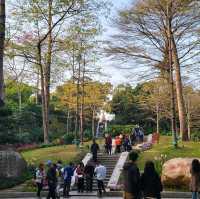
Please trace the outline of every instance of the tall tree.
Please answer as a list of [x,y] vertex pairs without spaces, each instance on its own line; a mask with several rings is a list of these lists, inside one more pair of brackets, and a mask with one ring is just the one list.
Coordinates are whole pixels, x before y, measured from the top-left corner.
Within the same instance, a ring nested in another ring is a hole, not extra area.
[[[64,23],[66,19],[71,17],[81,12],[83,8],[82,1],[75,0],[65,1],[55,1],[51,0],[43,1],[34,1],[30,0],[27,4],[22,2],[17,7],[16,11],[18,15],[19,20],[19,16],[23,17],[22,20],[23,24],[32,22],[32,27],[31,25],[32,32],[25,30],[23,35],[16,41],[14,45],[17,51],[15,55],[23,57],[36,66],[39,71],[40,77],[41,94],[42,102],[43,129],[44,133],[44,142],[48,144],[49,124],[49,110],[50,88],[52,65],[52,61],[53,51],[55,54],[55,47],[56,39],[60,32],[61,27]],[[48,5],[46,8],[46,4]]]
[[[199,39],[197,35],[197,31],[200,25],[199,20],[199,4],[197,1],[177,0],[172,1],[170,0],[147,0],[143,1],[136,1],[132,7],[124,11],[120,12],[120,16],[117,22],[117,27],[122,31],[118,34],[113,36],[114,42],[109,45],[110,49],[108,52],[115,54],[115,58],[123,60],[127,59],[132,60],[132,62],[145,66],[149,65],[154,66],[163,61],[161,59],[166,50],[166,45],[170,37],[172,49],[173,67],[175,71],[176,89],[178,107],[180,128],[181,135],[183,140],[188,140],[186,125],[186,114],[182,88],[181,66],[189,66],[192,58],[196,57],[198,54]],[[168,24],[170,22],[170,29],[168,32]]]
[[5,32],[5,0],[0,0],[0,106],[3,106],[4,104],[4,79],[3,70],[3,66],[4,48]]

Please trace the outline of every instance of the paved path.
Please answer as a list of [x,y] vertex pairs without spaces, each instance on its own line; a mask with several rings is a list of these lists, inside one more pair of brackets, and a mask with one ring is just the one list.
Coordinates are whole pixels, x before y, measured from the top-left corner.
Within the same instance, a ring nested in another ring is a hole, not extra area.
[[[97,197],[92,197],[90,196],[91,197],[86,196],[88,197],[82,196],[84,197],[80,196],[73,196],[69,198],[74,199],[100,199]],[[103,199],[123,199],[120,197],[103,197]],[[19,198],[22,199],[38,199],[36,198]],[[163,198],[166,199],[181,199],[179,198]],[[17,199],[15,198],[5,198],[8,199]],[[187,198],[180,198],[183,199],[189,199]],[[45,199],[47,198],[43,198],[41,199]],[[63,199],[62,197],[61,199]]]

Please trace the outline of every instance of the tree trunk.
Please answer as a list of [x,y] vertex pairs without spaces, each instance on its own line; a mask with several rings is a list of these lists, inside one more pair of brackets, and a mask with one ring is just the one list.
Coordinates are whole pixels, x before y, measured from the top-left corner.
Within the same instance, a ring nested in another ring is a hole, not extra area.
[[0,0],[0,106],[3,106],[4,104],[4,83],[3,66],[4,49],[5,32],[5,0]]
[[159,105],[157,103],[156,108],[156,123],[157,129],[157,133],[159,133]]
[[80,109],[81,107],[80,112],[80,141],[82,145],[83,143],[83,103],[81,103],[81,105]]
[[95,136],[95,109],[93,107],[92,112],[92,135],[94,139]]
[[183,141],[188,141],[188,136],[186,126],[186,113],[184,100],[183,96],[182,81],[181,75],[180,66],[177,49],[176,46],[175,41],[172,34],[172,52],[175,69],[176,85],[176,92],[177,96],[178,110],[179,116],[180,130],[180,134],[182,138]]
[[187,117],[188,131],[188,138],[191,139],[191,112],[190,108],[191,110],[190,105],[190,100],[188,95],[187,106],[187,110],[188,108],[187,113]]
[[83,63],[82,76],[81,87],[82,85],[81,98],[81,106],[80,121],[80,135],[82,145],[83,143],[83,139],[84,135],[83,137],[84,129],[83,129],[84,127],[84,123],[83,125],[84,121],[84,109],[85,93],[84,95],[85,89],[85,64],[86,66],[85,59],[85,55],[84,53]]
[[43,125],[43,129],[44,143],[47,144],[49,143],[49,136],[48,138],[49,130],[49,124],[47,112],[46,107],[47,109],[46,101],[47,103],[45,95],[45,82],[44,71],[41,59],[41,44],[39,43],[37,47],[38,51],[38,66],[40,70],[41,89],[42,106],[42,113]]
[[22,106],[22,94],[20,89],[18,85],[18,101],[19,105],[18,103],[19,107],[19,111],[21,114]]
[[48,28],[49,32],[48,37],[48,44],[46,58],[47,56],[45,68],[44,66],[43,68],[41,52],[41,42],[39,42],[38,49],[38,53],[39,59],[38,63],[40,68],[41,82],[41,88],[42,106],[43,123],[44,139],[44,143],[47,144],[49,143],[49,108],[50,90],[50,79],[51,67],[52,49],[52,30],[51,32],[52,26],[52,0],[49,0],[48,9]]
[[77,140],[78,136],[78,132],[80,128],[79,125],[79,123],[80,119],[79,121],[80,115],[79,107],[80,93],[80,80],[81,70],[80,72],[81,68],[81,66],[80,59],[82,58],[79,58],[78,63],[78,73],[76,79],[77,79],[76,86],[77,93],[76,100],[76,116],[75,123],[76,121],[75,126],[75,135]]
[[169,72],[170,90],[171,91],[170,96],[171,94],[171,127],[173,139],[173,144],[176,149],[178,145],[177,143],[176,126],[176,113],[175,104],[174,87],[173,70],[173,58],[172,47],[173,49],[172,42],[172,29],[171,25],[172,21],[171,13],[172,5],[172,1],[170,1],[167,8],[167,16],[168,14],[167,23],[167,29],[168,49],[168,56]]
[[70,112],[68,108],[67,115],[67,135],[69,132],[69,124]]
[[39,104],[39,89],[40,75],[40,71],[38,68],[37,75],[36,90],[36,95],[35,98],[36,96],[35,103],[38,104]]

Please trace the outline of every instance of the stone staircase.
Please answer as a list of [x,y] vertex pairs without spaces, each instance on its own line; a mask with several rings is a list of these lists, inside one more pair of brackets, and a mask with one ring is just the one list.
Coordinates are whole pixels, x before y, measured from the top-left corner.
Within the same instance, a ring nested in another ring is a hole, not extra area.
[[[107,168],[107,175],[105,180],[104,181],[105,189],[107,185],[113,172],[113,171],[118,160],[120,155],[118,154],[109,155],[107,154],[99,153],[98,156],[98,161]],[[95,190],[97,190],[97,183],[96,179],[94,179],[93,188]]]

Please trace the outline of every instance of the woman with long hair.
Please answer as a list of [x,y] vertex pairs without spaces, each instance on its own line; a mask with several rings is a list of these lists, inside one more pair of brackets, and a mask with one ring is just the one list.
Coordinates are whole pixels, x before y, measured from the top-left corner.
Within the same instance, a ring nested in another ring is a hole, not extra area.
[[190,173],[191,171],[191,176],[190,189],[192,192],[192,199],[199,199],[200,183],[200,163],[198,159],[194,159],[192,162],[191,168]]
[[147,161],[145,165],[144,173],[141,176],[141,188],[144,198],[153,198],[160,199],[161,197],[161,193],[163,189],[163,188],[160,177],[156,171],[155,168],[154,163],[151,161]]

